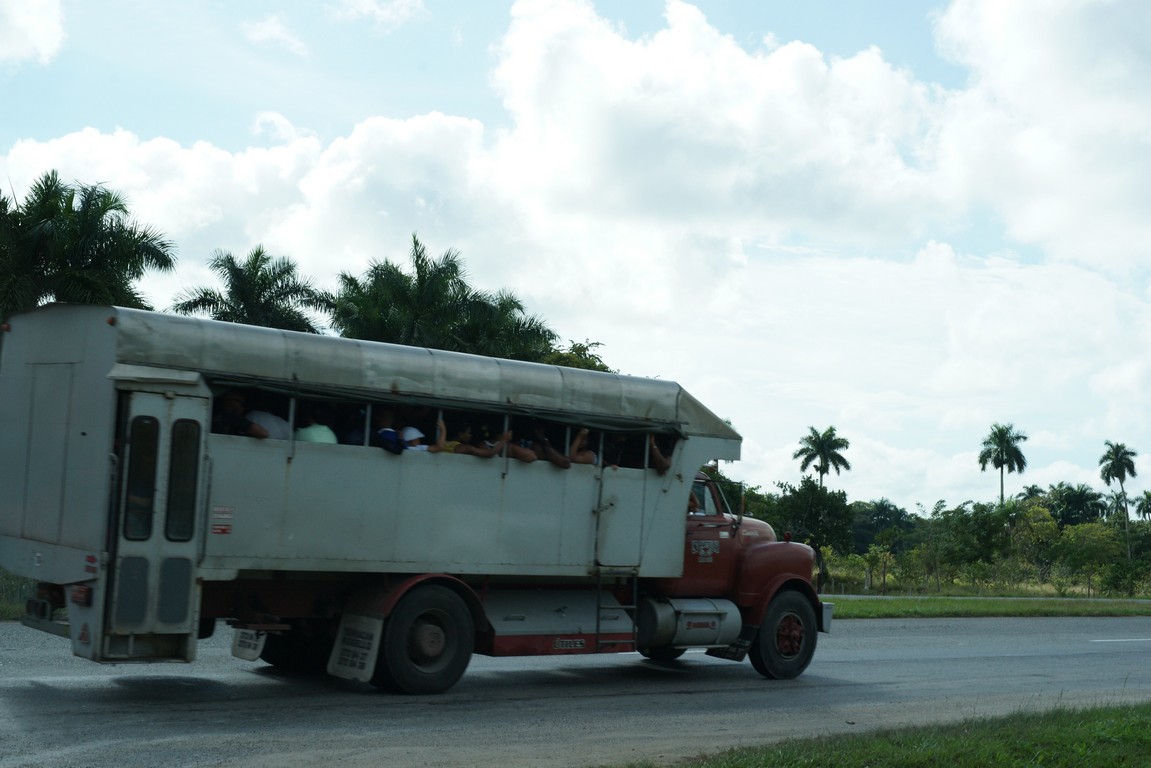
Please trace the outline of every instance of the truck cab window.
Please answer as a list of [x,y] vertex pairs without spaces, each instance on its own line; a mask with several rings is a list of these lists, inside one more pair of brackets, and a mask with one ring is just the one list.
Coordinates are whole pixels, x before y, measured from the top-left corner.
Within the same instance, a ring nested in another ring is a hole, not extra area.
[[693,484],[692,492],[689,502],[689,513],[693,515],[704,516],[713,516],[717,514],[714,502],[709,489],[705,483],[697,482]]

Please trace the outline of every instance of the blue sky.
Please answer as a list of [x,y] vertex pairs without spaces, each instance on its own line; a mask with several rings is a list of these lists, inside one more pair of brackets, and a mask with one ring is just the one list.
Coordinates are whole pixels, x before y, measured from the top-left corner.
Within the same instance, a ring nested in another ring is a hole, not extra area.
[[[0,146],[18,139],[60,134],[90,126],[107,132],[125,126],[143,137],[162,136],[185,142],[206,141],[234,151],[251,144],[250,125],[253,109],[272,110],[330,140],[372,114],[401,118],[434,111],[480,118],[488,126],[506,125],[506,117],[487,80],[495,59],[490,48],[507,28],[512,2],[426,1],[393,22],[364,16],[343,18],[318,3],[252,1],[232,10],[222,3],[187,3],[174,7],[124,0],[107,4],[41,3],[63,9],[60,46],[47,67],[24,60],[9,61],[3,68],[5,97],[36,108],[0,125]],[[714,0],[696,4],[714,26],[750,50],[761,49],[770,36],[781,42],[803,40],[830,56],[847,57],[875,45],[894,66],[908,68],[925,81],[957,83],[964,73],[934,53],[930,18],[943,4],[914,1],[898,14],[878,13],[874,4],[858,0],[752,3]],[[595,10],[635,37],[651,36],[664,26],[662,0],[600,1]]]
[[341,270],[359,274],[371,259],[403,260],[414,231],[434,254],[456,247],[479,287],[512,289],[567,339],[601,341],[606,361],[623,372],[678,380],[743,433],[744,457],[730,474],[763,487],[799,478],[791,453],[808,427],[834,425],[851,443],[852,471],[830,481],[856,499],[888,498],[907,508],[994,498],[999,481],[976,464],[979,443],[994,422],[1011,422],[1027,434],[1028,471],[1007,485],[1086,482],[1103,491],[1096,463],[1109,439],[1151,456],[1148,257],[1151,191],[1151,6],[1139,0],[962,0],[890,3],[608,0],[207,2],[0,0],[0,169],[7,194],[20,197],[37,176],[54,167],[67,179],[104,183],[126,195],[139,219],[166,232],[179,248],[180,269],[142,286],[161,309],[183,290],[212,281],[204,263],[218,247],[242,255],[260,243],[327,287]]

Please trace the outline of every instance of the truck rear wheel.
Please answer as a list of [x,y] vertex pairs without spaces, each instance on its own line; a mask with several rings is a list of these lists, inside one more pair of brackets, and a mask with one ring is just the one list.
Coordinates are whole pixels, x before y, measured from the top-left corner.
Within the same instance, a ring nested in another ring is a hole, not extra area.
[[387,619],[372,684],[385,689],[410,694],[425,694],[440,693],[449,689],[459,680],[469,664],[474,645],[474,625],[471,614],[461,598],[451,589],[433,584],[414,589],[402,599]]
[[815,649],[817,633],[815,612],[807,598],[795,591],[785,591],[778,594],[771,602],[758,632],[749,649],[749,656],[753,666],[763,676],[774,679],[793,679],[804,671],[812,659]]

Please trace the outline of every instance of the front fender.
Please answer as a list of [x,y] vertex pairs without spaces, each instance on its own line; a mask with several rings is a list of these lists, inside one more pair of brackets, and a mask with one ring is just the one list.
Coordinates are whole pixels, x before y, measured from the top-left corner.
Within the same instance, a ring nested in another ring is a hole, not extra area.
[[747,550],[741,560],[736,587],[736,602],[743,612],[745,624],[759,625],[770,602],[779,591],[786,588],[800,592],[810,601],[820,616],[820,602],[811,579],[814,567],[814,551],[806,545],[792,542],[771,542],[757,545]]

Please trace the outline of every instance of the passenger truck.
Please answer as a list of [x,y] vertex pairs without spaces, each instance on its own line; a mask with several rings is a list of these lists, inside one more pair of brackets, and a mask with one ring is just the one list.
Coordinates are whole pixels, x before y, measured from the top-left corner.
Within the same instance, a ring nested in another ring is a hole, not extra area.
[[[833,610],[812,589],[813,551],[730,507],[704,466],[739,457],[741,436],[675,382],[256,327],[123,308],[56,304],[12,316],[0,332],[0,567],[37,583],[22,623],[69,639],[74,655],[104,663],[193,661],[198,640],[227,625],[234,629],[233,652],[242,658],[364,682],[403,693],[438,693],[455,685],[475,653],[496,656],[635,652],[668,663],[692,647],[734,662],[746,658],[768,678],[793,678],[809,666],[819,631],[829,631]],[[390,451],[380,435],[406,426],[425,438]],[[449,450],[444,428],[488,447],[468,454]],[[335,440],[306,442],[298,428],[321,418]],[[584,463],[567,461],[575,435],[587,434]],[[268,417],[285,430],[247,429]],[[222,409],[238,398],[244,407],[228,416]]]

